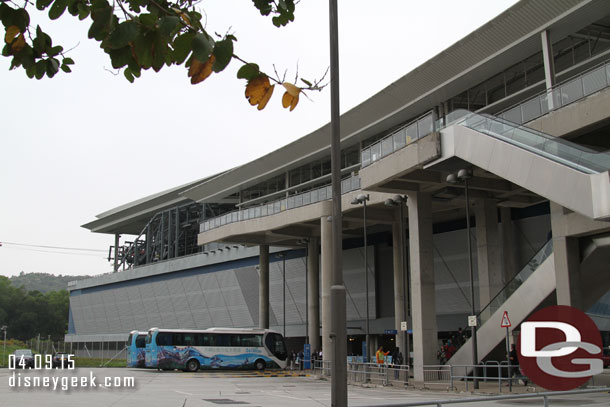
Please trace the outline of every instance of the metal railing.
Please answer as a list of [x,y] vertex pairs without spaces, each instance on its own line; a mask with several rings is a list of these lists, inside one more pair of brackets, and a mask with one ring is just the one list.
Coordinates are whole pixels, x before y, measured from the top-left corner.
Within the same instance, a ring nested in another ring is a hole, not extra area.
[[[331,185],[326,186],[278,200],[245,209],[236,210],[207,220],[201,223],[201,230],[205,232],[231,223],[273,215],[288,210],[331,199],[332,195]],[[360,189],[360,177],[354,175],[344,178],[341,182],[341,193],[343,194]]]
[[434,131],[435,125],[433,112],[431,111],[407,124],[384,138],[361,151],[361,169],[384,157],[402,148],[420,138]]
[[569,79],[522,102],[495,115],[518,124],[523,124],[538,118],[552,111],[565,106],[610,86],[610,60],[587,70],[577,77]]
[[[610,391],[610,387],[603,387],[605,388],[567,391],[541,392],[526,394],[505,395],[478,397],[461,398],[446,400],[428,400],[424,401],[394,404],[376,404],[375,407],[405,407],[428,406],[435,406],[440,407],[444,405],[455,404],[459,404],[470,405],[471,403],[484,402],[491,402],[505,400],[512,400],[527,399],[542,398],[543,406],[549,406],[549,398],[554,397],[579,394],[598,393],[606,392]],[[370,406],[363,406],[366,407],[373,407],[372,405]]]

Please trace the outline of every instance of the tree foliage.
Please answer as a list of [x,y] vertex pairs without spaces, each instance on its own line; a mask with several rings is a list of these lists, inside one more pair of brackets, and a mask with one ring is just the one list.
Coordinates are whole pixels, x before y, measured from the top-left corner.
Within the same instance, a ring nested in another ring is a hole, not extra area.
[[10,338],[25,340],[32,338],[39,334],[45,338],[49,335],[55,340],[63,339],[68,327],[69,297],[67,290],[53,291],[44,294],[38,291],[27,291],[23,286],[17,287],[12,285],[7,277],[0,276],[0,326],[8,325],[7,333]]
[[[202,14],[197,7],[197,0],[115,0],[111,3],[107,0],[0,0],[0,19],[5,29],[3,56],[12,58],[10,69],[23,68],[29,78],[41,79],[45,76],[52,78],[61,70],[69,74],[74,61],[61,45],[54,44],[52,38],[38,24],[34,29],[27,8],[35,6],[38,10],[47,11],[51,21],[69,16],[90,21],[88,37],[100,43],[100,47],[109,57],[113,68],[122,70],[126,79],[131,82],[140,77],[143,70],[153,69],[156,73],[167,66],[184,64],[193,84],[198,84],[214,73],[220,73],[234,60],[243,65],[239,70],[237,77],[247,81],[245,95],[251,104],[263,110],[275,87],[270,82],[289,86],[282,100],[283,106],[293,110],[298,100],[298,95],[304,91],[321,90],[324,77],[317,81],[301,80],[302,86],[297,86],[298,73],[294,83],[285,82],[285,78],[273,77],[261,71],[258,65],[244,60],[235,54],[234,47],[237,38],[232,34],[209,33],[202,22]],[[253,0],[253,5],[277,27],[282,27],[294,21],[295,4],[299,0]]]

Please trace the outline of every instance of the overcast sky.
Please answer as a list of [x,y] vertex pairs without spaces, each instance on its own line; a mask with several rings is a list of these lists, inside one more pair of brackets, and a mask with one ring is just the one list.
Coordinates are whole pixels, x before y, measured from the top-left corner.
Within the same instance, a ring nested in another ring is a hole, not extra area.
[[[108,57],[86,35],[91,19],[81,22],[67,14],[57,22],[51,22],[43,15],[32,15],[34,24],[38,24],[66,49],[77,47],[68,54],[76,61],[71,74],[59,73],[54,79],[29,80],[23,70],[9,71],[10,59],[0,57],[0,109],[2,144],[0,151],[0,275],[12,276],[23,271],[70,275],[97,274],[112,271],[105,257],[114,236],[91,233],[79,226],[95,219],[95,215],[128,202],[256,159],[321,127],[330,120],[330,88],[301,99],[293,113],[281,108],[281,89],[277,89],[264,112],[249,105],[243,96],[245,81],[234,78],[239,65],[233,62],[226,70],[193,87],[183,66],[163,69],[159,74],[147,70],[133,85],[112,71]],[[388,0],[372,2],[368,0],[339,0],[341,113],[351,109],[513,5],[516,0]],[[246,0],[206,0],[199,3],[206,15],[208,32],[232,32],[238,37],[235,53],[246,60],[257,62],[265,72],[288,70],[287,78],[294,78],[297,64],[300,76],[311,81],[322,76],[329,64],[328,3],[321,0],[303,0],[297,5],[295,22],[278,30]],[[54,247],[91,249],[96,251],[62,250]]]

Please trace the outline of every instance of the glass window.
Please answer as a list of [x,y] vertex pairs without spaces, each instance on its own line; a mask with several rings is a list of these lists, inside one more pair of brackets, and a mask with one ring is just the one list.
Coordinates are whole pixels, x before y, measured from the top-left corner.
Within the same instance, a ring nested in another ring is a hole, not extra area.
[[184,340],[184,334],[182,333],[174,333],[172,336],[173,343],[170,345],[177,346],[183,346],[185,345]]
[[258,334],[242,334],[240,339],[241,341],[241,346],[246,347],[262,347],[262,335]]
[[146,343],[146,340],[147,336],[145,335],[138,335],[137,339],[136,337],[136,343],[135,341],[136,348],[144,348]]
[[228,334],[216,334],[215,342],[215,346],[223,346],[227,347],[230,346],[231,340],[230,335]]
[[285,346],[284,339],[281,334],[273,333],[268,333],[265,339],[265,345],[274,356],[281,360],[285,360],[287,356],[286,348]]
[[130,334],[128,338],[127,342],[130,346],[132,344],[133,334]]
[[184,333],[182,338],[183,340],[183,346],[196,346],[197,344],[196,334],[192,333]]
[[171,333],[159,332],[156,337],[156,344],[159,346],[172,346],[172,335]]

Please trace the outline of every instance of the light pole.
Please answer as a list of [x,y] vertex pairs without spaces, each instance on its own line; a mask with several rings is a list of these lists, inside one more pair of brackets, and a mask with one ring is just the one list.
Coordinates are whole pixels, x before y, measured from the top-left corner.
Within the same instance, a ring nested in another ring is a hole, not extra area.
[[6,343],[7,327],[8,326],[4,325],[0,328],[3,332],[4,336],[3,348],[3,352],[2,365],[4,365],[4,360],[8,360],[6,356]]
[[[404,315],[405,321],[408,321],[410,299],[409,290],[407,286],[408,272],[408,252],[406,242],[406,237],[404,219],[404,206],[407,200],[407,195],[396,195],[392,198],[388,199],[383,204],[390,207],[399,207],[400,234],[403,247],[403,260],[402,264],[403,270],[403,297]],[[410,365],[410,355],[409,351],[410,347],[410,341],[408,332],[408,328],[404,333],[403,338],[403,348],[406,364]]]
[[[468,258],[470,283],[471,311],[471,318],[476,318],[474,284],[474,279],[472,259],[472,254],[470,234],[470,211],[468,182],[473,176],[472,169],[468,168],[469,169],[461,169],[456,173],[449,174],[446,179],[448,183],[454,184],[463,183],[465,188],[467,236]],[[473,374],[473,382],[475,390],[479,388],[477,377],[478,351],[477,346],[477,333],[476,320],[471,324],[472,340],[472,352]]]
[[369,313],[369,295],[368,272],[367,247],[367,226],[366,203],[369,199],[369,195],[361,193],[354,197],[350,204],[355,205],[363,204],[363,219],[364,257],[365,286],[366,318],[365,332],[366,352],[364,362],[366,363],[370,357],[370,337],[369,320],[370,322]]
[[286,291],[286,283],[285,262],[285,254],[283,253],[278,253],[277,255],[276,253],[276,258],[281,258],[282,260],[282,266],[283,294],[283,336],[286,337],[286,295],[285,297]]

